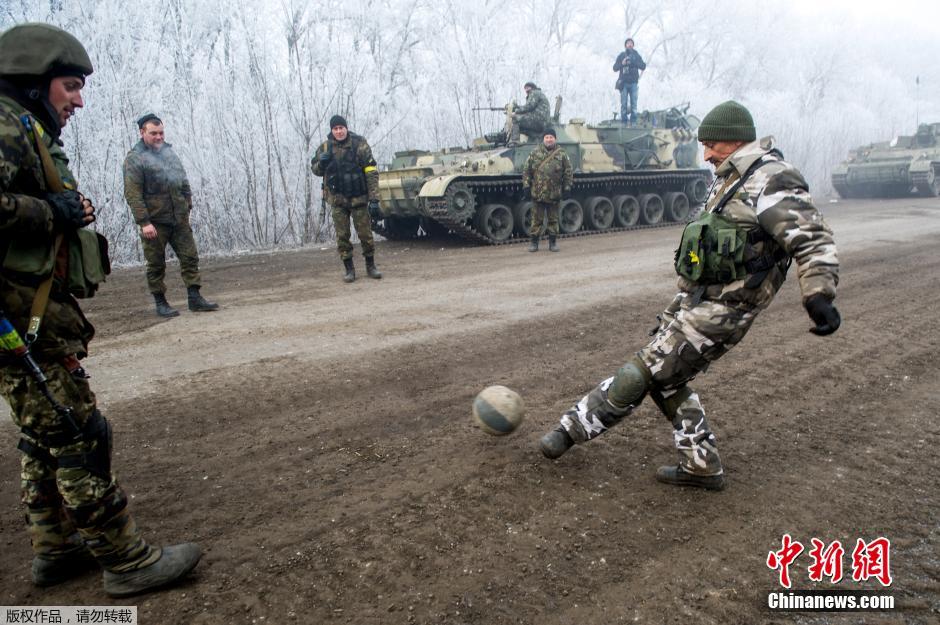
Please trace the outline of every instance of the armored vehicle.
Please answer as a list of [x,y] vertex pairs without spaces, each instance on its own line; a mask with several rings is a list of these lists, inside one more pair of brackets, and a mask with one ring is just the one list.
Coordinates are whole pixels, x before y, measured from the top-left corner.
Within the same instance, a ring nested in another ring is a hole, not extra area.
[[[573,190],[560,206],[560,228],[562,237],[686,222],[695,207],[704,201],[712,175],[699,166],[696,133],[699,119],[687,114],[688,105],[643,114],[633,126],[614,120],[590,125],[580,118],[559,124],[560,97],[556,102],[553,122],[559,146],[566,150],[575,172]],[[373,215],[373,230],[390,239],[401,239],[427,234],[447,234],[486,244],[504,243],[525,238],[532,204],[523,198],[521,172],[528,155],[540,144],[542,136],[524,137],[517,145],[506,141],[511,134],[511,106],[505,108],[507,121],[505,131],[477,139],[470,148],[448,148],[434,152],[415,150],[397,152],[389,168],[379,173],[380,214]]]
[[832,175],[832,185],[842,198],[899,197],[915,192],[922,196],[933,197],[940,195],[940,123],[919,125],[917,132],[910,136],[899,136],[889,142],[879,142],[851,150],[847,159],[834,168]]

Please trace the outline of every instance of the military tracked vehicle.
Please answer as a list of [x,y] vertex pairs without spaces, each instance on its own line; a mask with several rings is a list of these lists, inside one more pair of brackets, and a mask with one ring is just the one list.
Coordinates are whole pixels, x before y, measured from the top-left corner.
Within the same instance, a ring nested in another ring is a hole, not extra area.
[[[635,124],[629,125],[613,120],[591,125],[578,118],[559,124],[560,97],[556,102],[553,123],[558,145],[567,152],[575,172],[572,193],[560,203],[560,228],[562,237],[687,222],[694,209],[706,199],[711,173],[699,166],[696,133],[699,119],[687,114],[688,105],[641,114]],[[415,150],[397,152],[389,168],[379,173],[380,214],[373,215],[373,230],[389,239],[403,239],[426,235],[449,235],[485,244],[500,244],[526,238],[531,204],[522,194],[522,169],[530,153],[540,144],[542,136],[523,137],[516,145],[505,139],[511,136],[512,105],[507,105],[505,131],[477,139],[471,147],[445,149],[434,152]]]
[[940,196],[940,123],[919,125],[917,132],[910,136],[898,136],[893,141],[875,143],[851,150],[847,159],[834,168],[832,175],[832,185],[842,198],[903,197],[913,192],[926,197]]

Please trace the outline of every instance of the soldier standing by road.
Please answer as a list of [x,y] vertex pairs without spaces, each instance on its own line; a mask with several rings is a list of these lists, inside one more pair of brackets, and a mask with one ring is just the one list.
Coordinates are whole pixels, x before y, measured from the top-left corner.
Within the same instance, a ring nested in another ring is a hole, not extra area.
[[833,304],[838,280],[838,263],[833,234],[813,204],[804,178],[774,147],[770,137],[757,141],[753,118],[744,106],[729,100],[708,113],[697,130],[706,160],[716,168],[716,179],[701,216],[684,229],[676,259],[679,293],[661,316],[661,322],[649,344],[634,355],[613,377],[607,378],[562,416],[560,425],[541,439],[541,449],[548,458],[558,458],[576,443],[592,440],[633,412],[648,393],[673,425],[679,465],[659,468],[656,477],[660,482],[719,490],[724,487],[723,469],[714,437],[697,394],[687,384],[742,339],[761,310],[769,305],[784,281],[789,264],[795,259],[804,307],[815,325],[810,330],[819,335],[829,335],[839,329],[841,318]]
[[192,312],[216,311],[220,306],[204,299],[200,292],[201,283],[198,253],[190,224],[190,213],[192,209],[192,191],[182,163],[170,145],[165,142],[165,130],[162,120],[151,113],[140,118],[137,122],[141,138],[126,156],[123,168],[125,198],[140,229],[141,240],[147,265],[146,271],[148,287],[154,299],[157,314],[163,317],[179,316],[179,312],[168,304],[165,294],[166,246],[170,245],[179,259],[181,275],[188,292],[188,307]]
[[[32,579],[38,587],[61,583],[99,564],[104,570],[104,590],[114,596],[132,595],[174,582],[195,567],[202,553],[195,543],[156,548],[145,542],[127,508],[128,499],[111,472],[111,426],[96,406],[96,400],[79,360],[85,356],[94,331],[70,293],[74,272],[84,273],[88,262],[103,263],[100,254],[92,254],[76,241],[90,237],[80,230],[96,219],[93,204],[76,190],[59,143],[60,130],[84,103],[81,92],[93,66],[82,44],[67,32],[45,24],[29,23],[15,26],[0,35],[0,259],[0,305],[5,316],[0,357],[0,393],[10,405],[13,421],[21,431],[21,485],[28,533],[33,546]],[[30,361],[19,338],[23,334],[37,368],[26,371]],[[59,261],[76,253],[83,255],[79,267]]]
[[330,133],[327,138],[318,148],[311,164],[314,175],[324,177],[324,194],[332,210],[332,216],[337,238],[337,248],[345,268],[344,282],[351,283],[356,279],[352,255],[350,219],[354,224],[360,240],[368,276],[379,280],[382,276],[374,264],[375,249],[370,216],[379,212],[377,166],[366,138],[349,131],[346,118],[335,114],[330,121]]
[[542,91],[532,82],[528,82],[523,86],[526,93],[526,102],[521,107],[517,107],[513,113],[514,122],[510,139],[510,145],[518,144],[521,132],[531,137],[538,135],[550,126],[551,120],[550,106],[547,98]]
[[617,57],[613,66],[613,71],[618,73],[618,78],[616,82],[616,88],[621,92],[621,119],[623,123],[635,123],[637,114],[638,81],[647,66],[640,55],[634,48],[634,42],[633,38],[626,38],[625,43],[625,49]]
[[558,252],[556,240],[559,230],[559,209],[562,198],[570,192],[573,182],[573,172],[571,163],[564,149],[557,145],[555,131],[549,127],[543,134],[543,142],[529,156],[523,168],[523,191],[532,201],[531,221],[529,225],[530,244],[528,252],[537,252],[539,243],[539,233],[546,215],[548,220],[549,251]]

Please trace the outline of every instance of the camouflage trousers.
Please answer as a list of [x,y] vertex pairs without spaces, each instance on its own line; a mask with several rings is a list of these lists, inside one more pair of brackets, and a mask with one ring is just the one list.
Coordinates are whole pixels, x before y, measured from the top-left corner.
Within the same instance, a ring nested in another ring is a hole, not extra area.
[[[529,236],[538,236],[544,232],[551,236],[557,236],[559,232],[559,215],[560,201],[546,202],[535,200],[532,203],[531,217],[528,232]],[[548,220],[547,230],[543,230],[546,215]]]
[[[104,569],[119,572],[145,566],[159,559],[161,552],[146,543],[127,509],[127,497],[110,471],[110,429],[96,408],[96,399],[85,378],[73,376],[61,363],[41,363],[49,388],[57,401],[73,410],[74,424],[70,424],[55,411],[30,377],[17,365],[0,367],[0,392],[10,405],[14,423],[23,430],[23,445],[33,448],[21,458],[22,503],[26,506],[26,525],[35,555],[40,558],[55,560],[87,549]],[[88,425],[99,424],[98,435],[90,437]]]
[[512,126],[511,132],[508,138],[510,142],[517,143],[520,141],[520,135],[525,134],[529,141],[542,139],[541,133],[546,129],[547,125],[543,118],[534,114],[528,113],[523,114],[516,118]]
[[153,239],[141,238],[146,264],[146,274],[149,291],[155,294],[162,294],[166,292],[166,286],[164,282],[166,266],[166,246],[170,245],[179,260],[181,275],[186,287],[195,286],[201,286],[198,252],[191,227],[187,218],[184,222],[173,225],[163,224],[151,224],[157,229],[157,236]]
[[350,221],[352,221],[360,240],[363,257],[373,257],[375,249],[370,216],[366,206],[344,207],[332,206],[332,216],[337,239],[337,248],[342,260],[353,258],[353,246],[351,242],[351,230]]
[[[648,393],[661,411],[672,423],[680,467],[686,471],[703,475],[715,475],[723,473],[714,435],[707,421],[699,396],[686,384],[740,341],[750,328],[760,309],[748,306],[732,306],[707,300],[696,303],[690,294],[681,292],[661,316],[661,323],[651,341],[614,376],[603,381],[562,416],[561,423],[575,442],[584,442],[598,436],[627,416]],[[637,381],[631,385],[622,383],[628,376]],[[621,391],[628,386],[632,392]]]

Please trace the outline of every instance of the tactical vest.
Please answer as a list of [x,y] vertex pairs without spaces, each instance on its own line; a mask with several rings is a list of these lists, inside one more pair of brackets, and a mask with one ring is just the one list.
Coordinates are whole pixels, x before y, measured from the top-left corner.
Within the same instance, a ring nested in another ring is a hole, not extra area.
[[[758,286],[773,266],[788,256],[761,227],[749,227],[724,216],[721,211],[754,172],[769,161],[759,160],[752,165],[711,211],[704,211],[697,219],[686,226],[675,254],[675,269],[679,275],[697,284],[725,284],[753,276],[745,286],[752,289]],[[759,256],[749,252],[758,242],[764,242],[763,251]],[[746,262],[745,256],[754,257]]]
[[[356,137],[350,136],[350,145],[341,158],[335,158],[331,160],[325,172],[326,184],[332,193],[349,198],[361,197],[368,194],[367,182],[363,169],[358,162],[358,147],[359,143]],[[329,153],[333,154],[333,142],[329,140]]]

